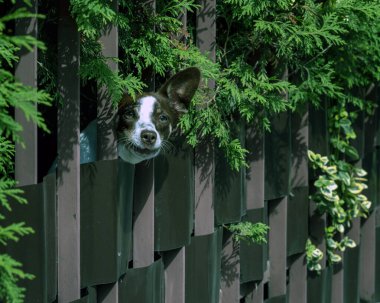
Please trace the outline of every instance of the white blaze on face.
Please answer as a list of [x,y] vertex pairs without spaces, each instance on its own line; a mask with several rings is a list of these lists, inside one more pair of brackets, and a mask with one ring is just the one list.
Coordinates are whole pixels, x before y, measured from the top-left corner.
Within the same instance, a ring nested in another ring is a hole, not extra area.
[[161,139],[152,120],[155,104],[157,101],[156,97],[148,96],[142,98],[138,101],[140,105],[138,112],[139,119],[136,122],[135,129],[132,136],[134,142],[136,142],[138,146],[143,146],[141,139],[141,132],[144,130],[148,130],[156,132],[157,139],[153,148],[156,149],[161,146]]

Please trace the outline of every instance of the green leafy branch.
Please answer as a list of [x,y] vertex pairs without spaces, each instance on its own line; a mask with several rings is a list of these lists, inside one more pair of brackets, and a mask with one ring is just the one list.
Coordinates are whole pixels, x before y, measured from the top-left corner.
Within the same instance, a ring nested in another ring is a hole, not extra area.
[[243,241],[249,244],[267,244],[267,233],[269,228],[266,224],[262,223],[254,223],[247,221],[226,225],[223,226],[233,234],[233,239],[238,242]]
[[366,181],[364,177],[367,173],[362,169],[342,160],[336,160],[334,156],[328,157],[308,151],[308,156],[313,168],[319,172],[318,178],[314,183],[316,191],[311,196],[311,200],[316,203],[319,214],[326,214],[328,225],[325,231],[325,236],[327,247],[327,259],[331,264],[340,262],[341,258],[338,253],[343,251],[347,248],[352,248],[356,246],[355,242],[344,235],[346,230],[352,226],[352,221],[356,218],[362,217],[366,218],[371,208],[371,203],[362,192],[367,188]]

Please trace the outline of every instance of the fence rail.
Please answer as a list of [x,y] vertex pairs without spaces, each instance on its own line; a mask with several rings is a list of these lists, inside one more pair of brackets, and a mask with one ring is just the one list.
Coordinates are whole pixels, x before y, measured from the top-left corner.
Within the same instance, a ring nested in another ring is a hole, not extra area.
[[[56,174],[50,174],[37,184],[36,128],[23,123],[27,149],[16,149],[16,175],[29,202],[27,206],[16,206],[8,220],[24,221],[37,231],[5,249],[24,264],[25,271],[35,274],[35,280],[22,282],[27,289],[25,302],[64,303],[71,302],[112,303],[121,302],[148,303],[237,303],[282,302],[301,303],[380,302],[380,215],[376,205],[380,192],[380,138],[379,111],[373,119],[357,125],[358,138],[357,142],[361,155],[360,163],[369,173],[369,198],[376,206],[367,219],[356,220],[348,233],[359,246],[344,252],[342,265],[324,266],[320,276],[307,272],[305,257],[305,242],[311,236],[325,252],[325,244],[322,236],[327,219],[316,214],[313,204],[309,202],[309,187],[313,177],[308,170],[307,149],[327,155],[328,145],[326,109],[306,108],[299,112],[280,114],[272,120],[272,133],[266,133],[254,124],[240,126],[240,139],[251,152],[248,156],[249,167],[237,173],[230,170],[223,155],[211,142],[202,142],[194,151],[179,137],[175,153],[158,157],[149,164],[130,165],[117,158],[111,124],[113,112],[105,117],[111,102],[104,97],[105,88],[98,88],[98,162],[79,165],[79,122],[80,84],[78,69],[80,64],[79,37],[76,26],[67,9],[67,1],[61,0],[58,30],[58,85],[64,100],[58,114],[58,166]],[[196,16],[196,41],[201,51],[206,52],[215,60],[216,19],[216,2],[202,0]],[[235,242],[223,225],[241,221],[264,222],[270,225],[268,245],[251,245]],[[24,83],[36,86],[37,50],[32,54],[22,54],[16,74]],[[106,56],[117,57],[118,33],[115,27],[101,37]],[[37,35],[36,20],[32,19],[29,24],[17,24],[17,32]],[[18,122],[24,119],[16,113]],[[36,0],[31,7],[36,11]],[[186,20],[186,12],[181,19]]]

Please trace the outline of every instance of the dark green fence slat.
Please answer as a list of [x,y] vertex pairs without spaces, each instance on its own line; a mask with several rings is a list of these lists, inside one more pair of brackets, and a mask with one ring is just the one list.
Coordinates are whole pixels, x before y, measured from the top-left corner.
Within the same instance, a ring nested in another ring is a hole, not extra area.
[[248,210],[252,209],[261,208],[264,206],[265,180],[265,168],[264,155],[265,151],[264,144],[264,132],[263,127],[259,128],[251,126],[247,126],[246,131],[246,147],[249,152],[247,155],[247,163],[250,165],[246,172],[246,204]]
[[119,302],[134,303],[164,303],[164,267],[161,259],[148,266],[134,269],[129,269],[126,274],[119,283]]
[[[265,251],[265,245],[253,244],[247,244],[246,242],[242,241],[240,245],[240,260],[241,282],[244,283],[252,281],[257,281],[263,279],[267,261]],[[266,217],[265,209],[263,207],[262,209],[248,210],[246,215],[241,219],[244,221],[248,221],[253,223],[264,222],[264,218]]]
[[[214,144],[212,139],[209,137],[203,139],[195,149],[195,210],[195,221],[194,232],[196,236],[209,234],[214,232],[214,201],[213,196],[214,192],[215,150]],[[215,62],[216,58],[216,0],[198,0],[199,8],[196,13],[196,44],[203,54],[207,54],[210,60]],[[215,90],[215,81],[210,79],[208,82],[209,89]]]
[[327,155],[329,151],[329,137],[328,133],[327,110],[327,106],[325,101],[321,107],[321,108],[317,109],[312,106],[309,109],[309,149],[315,152],[323,155]]
[[[15,120],[19,123],[22,128],[19,134],[25,146],[18,144],[15,145],[15,178],[20,186],[28,185],[37,183],[38,165],[38,157],[37,153],[38,137],[37,125],[27,117],[21,109],[15,108]],[[22,47],[18,53],[19,59],[15,67],[15,78],[24,85],[37,88],[37,65],[38,49],[37,45],[33,45],[31,51]],[[15,21],[15,35],[19,36],[28,35],[38,40],[38,24],[36,15],[38,12],[38,0],[31,0],[29,6],[25,6],[23,1],[16,1],[17,5],[26,9],[29,13],[34,15],[34,17],[28,18],[21,18]],[[33,107],[33,110],[37,111],[37,104],[31,103],[29,106]]]
[[359,111],[357,119],[354,121],[353,126],[355,132],[357,137],[352,141],[352,145],[355,147],[359,154],[359,158],[363,158],[364,154],[365,137],[364,128],[365,127],[364,120],[364,113]]
[[367,219],[362,220],[361,229],[360,256],[359,285],[359,290],[360,300],[366,302],[372,302],[375,292],[375,276],[376,256],[375,252],[376,246],[376,233],[375,218],[375,214],[376,213],[372,212]]
[[372,210],[377,204],[377,199],[378,187],[379,187],[378,183],[380,179],[380,177],[378,174],[378,166],[377,153],[374,149],[373,151],[366,154],[365,154],[362,165],[363,165],[363,168],[367,171],[368,175],[366,177],[368,180],[367,184],[369,188],[365,190],[364,193],[367,196],[368,200],[372,202]]
[[233,237],[232,233],[225,229],[223,231],[222,258],[221,261],[221,303],[239,303],[240,295],[240,271],[239,242],[235,241]]
[[375,274],[376,272],[375,279],[375,301],[380,303],[380,222],[377,222],[378,226],[377,224],[376,233],[376,265]]
[[[375,146],[379,144],[378,138],[377,135],[379,132],[379,108],[377,108],[374,115],[366,115],[364,129],[364,136],[365,134],[364,143],[364,153],[366,154],[373,151]],[[377,88],[373,89],[371,93],[367,96],[365,97],[369,100],[371,100],[371,102],[380,103],[379,98],[379,88],[377,87]]]
[[20,286],[26,287],[26,302],[34,303],[46,303],[51,302],[56,298],[57,292],[56,284],[57,282],[56,236],[55,195],[55,175],[51,175],[46,177],[43,183],[21,187],[24,192],[24,197],[28,200],[28,205],[22,205],[11,200],[12,212],[6,215],[6,220],[3,221],[4,227],[11,223],[24,222],[35,230],[36,233],[22,237],[17,243],[11,242],[5,247],[1,247],[2,253],[4,252],[10,255],[16,260],[23,264],[23,270],[34,275],[36,279],[30,280],[22,280]]
[[309,126],[308,109],[307,105],[305,105],[297,111],[291,114],[291,143],[292,147],[291,176],[291,188],[302,187],[308,186],[308,161],[307,152],[309,145]]
[[270,278],[268,282],[269,289],[268,293],[270,298],[281,296],[286,294],[286,272],[287,260],[286,256],[287,228],[287,211],[288,197],[284,197],[284,198],[268,201],[269,231],[269,258],[270,266],[269,270],[270,274]]
[[377,206],[380,206],[380,148],[377,148],[376,163],[375,167],[377,167],[376,174],[377,179],[376,188],[376,202]]
[[297,303],[307,303],[307,270],[305,253],[293,256],[290,260],[288,259],[289,268],[289,272],[288,293],[287,291],[288,298],[288,302]]
[[290,177],[291,151],[291,121],[289,112],[278,114],[271,122],[271,132],[267,132],[265,136],[265,200],[270,200],[280,198],[289,195]]
[[332,272],[331,268],[327,267],[328,268],[323,269],[319,275],[314,273],[309,273],[307,291],[307,303],[330,303],[331,299],[331,282]]
[[286,295],[284,295],[280,296],[274,297],[264,301],[266,303],[285,303],[287,302],[287,298]]
[[163,258],[165,274],[165,303],[185,303],[185,272],[186,268],[185,266],[186,262],[185,255],[185,247],[175,250],[163,252],[162,254]]
[[[326,253],[326,244],[324,236],[325,235],[326,221],[326,214],[322,215],[320,215],[317,209],[316,204],[315,202],[311,201],[309,205],[309,237],[314,245],[323,252],[324,256]],[[323,259],[321,263],[323,269],[325,266],[325,259]]]
[[73,301],[69,302],[72,303],[97,303],[97,292],[95,288],[91,287],[90,286],[87,290],[88,294],[83,297],[80,299]]
[[56,198],[56,174],[50,174],[43,179],[44,205],[44,222],[45,226],[44,228],[45,238],[44,240],[46,264],[46,275],[47,299],[48,302],[53,302],[57,295],[57,243],[56,232],[57,220],[56,215],[57,211]]
[[355,303],[359,302],[359,274],[358,276],[359,270],[359,255],[360,251],[359,246],[352,249],[347,249],[344,254],[344,303]]
[[81,165],[81,265],[82,287],[115,282],[126,270],[128,261],[131,259],[130,253],[132,228],[132,202],[133,188],[134,166],[131,165],[121,160],[112,160],[110,161],[102,161]]
[[189,244],[194,222],[194,188],[193,153],[191,148],[184,143],[184,137],[173,142],[177,149],[168,155],[162,155],[155,159],[155,251],[162,251],[176,249]]
[[[246,182],[245,178],[246,174],[244,167],[238,171],[232,170],[225,156],[223,151],[219,149],[216,153],[215,178],[215,214],[216,224],[220,225],[228,223],[239,222],[244,214],[246,209]],[[236,132],[237,132],[240,138],[240,141],[244,147],[245,128],[242,124]]]
[[[339,263],[332,266],[333,268],[331,289],[332,287],[331,296],[331,301],[335,303],[344,303],[344,272],[343,263]],[[341,252],[340,254],[343,260],[344,257]]]
[[186,255],[185,298],[186,303],[218,303],[219,301],[220,278],[222,235],[222,229],[218,228],[214,233],[208,235],[193,237],[190,245],[186,247],[185,254]]
[[41,184],[20,187],[24,192],[24,197],[28,200],[28,205],[20,205],[16,202],[11,202],[12,208],[12,212],[7,217],[7,221],[3,223],[5,226],[9,223],[24,222],[29,226],[33,228],[35,232],[34,234],[22,237],[18,242],[9,244],[6,248],[6,253],[12,256],[16,260],[22,263],[24,272],[33,274],[36,278],[32,280],[23,280],[21,285],[27,289],[26,294],[26,300],[32,303],[47,302],[45,271],[44,234],[43,213],[43,188]]
[[264,289],[263,284],[265,284],[261,281],[257,282],[253,282],[244,284],[241,285],[241,294],[244,295],[244,303],[263,303],[264,295]]
[[302,253],[305,249],[305,245],[308,237],[308,225],[309,199],[309,194],[308,187],[301,187],[292,189],[292,195],[290,195],[288,200],[287,221],[287,255],[290,256],[294,254]]

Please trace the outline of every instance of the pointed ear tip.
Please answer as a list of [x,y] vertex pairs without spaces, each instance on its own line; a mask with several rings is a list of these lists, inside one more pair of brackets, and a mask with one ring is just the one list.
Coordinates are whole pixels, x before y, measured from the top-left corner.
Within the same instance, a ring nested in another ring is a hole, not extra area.
[[184,70],[184,72],[186,72],[190,73],[194,76],[198,78],[202,77],[201,76],[201,72],[199,68],[197,67],[190,67]]

